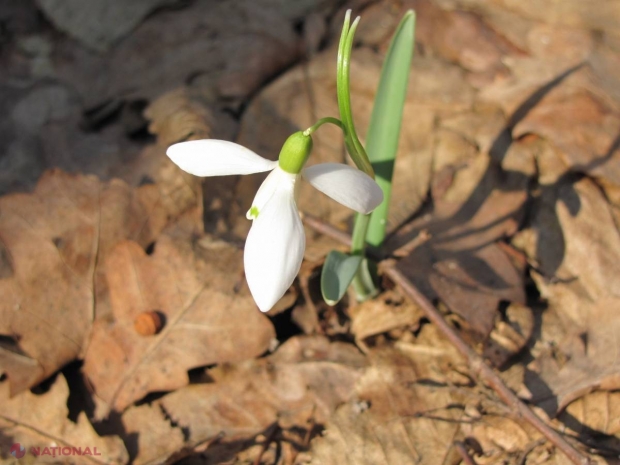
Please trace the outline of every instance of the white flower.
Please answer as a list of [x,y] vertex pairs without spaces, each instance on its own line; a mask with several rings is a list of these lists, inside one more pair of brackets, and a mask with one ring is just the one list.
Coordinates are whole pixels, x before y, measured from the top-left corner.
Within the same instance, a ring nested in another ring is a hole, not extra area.
[[237,175],[271,171],[260,187],[247,214],[253,223],[247,238],[244,255],[245,272],[250,290],[260,310],[264,312],[270,310],[292,284],[301,266],[305,248],[305,234],[296,204],[298,187],[297,182],[300,174],[316,188],[338,202],[356,211],[368,214],[383,201],[383,194],[376,182],[363,172],[343,164],[329,163],[303,168],[312,146],[311,137],[299,132],[292,135],[284,145],[278,162],[265,159],[246,148],[231,142],[219,140],[201,140],[178,143],[168,147],[167,154],[171,160],[186,172],[199,176]]

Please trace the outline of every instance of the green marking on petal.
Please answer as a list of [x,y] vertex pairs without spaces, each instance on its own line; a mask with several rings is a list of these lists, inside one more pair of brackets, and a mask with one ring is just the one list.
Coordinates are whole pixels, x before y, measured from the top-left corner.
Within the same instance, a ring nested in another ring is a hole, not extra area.
[[259,215],[259,211],[258,207],[254,206],[252,206],[248,212],[246,216],[249,219],[253,219],[251,220],[257,219],[258,215]]

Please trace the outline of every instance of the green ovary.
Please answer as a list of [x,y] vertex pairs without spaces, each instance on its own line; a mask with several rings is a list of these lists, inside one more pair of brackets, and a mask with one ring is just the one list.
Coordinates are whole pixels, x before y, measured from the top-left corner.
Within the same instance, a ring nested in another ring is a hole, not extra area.
[[293,134],[286,140],[281,150],[279,157],[279,165],[281,169],[290,174],[296,174],[300,173],[308,158],[311,152],[313,144],[311,136],[307,135],[300,131]]

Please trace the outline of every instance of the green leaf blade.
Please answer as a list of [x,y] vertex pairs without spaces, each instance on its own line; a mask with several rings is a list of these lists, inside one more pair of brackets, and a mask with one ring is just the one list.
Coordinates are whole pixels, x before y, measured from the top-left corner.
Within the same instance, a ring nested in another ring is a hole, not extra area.
[[374,104],[366,140],[366,150],[375,172],[377,182],[384,192],[384,202],[372,212],[366,240],[369,244],[378,247],[382,244],[385,238],[388,211],[391,194],[392,179],[399,140],[403,111],[406,98],[409,75],[414,48],[415,24],[416,17],[414,12],[410,9],[405,15],[401,21],[394,35],[382,69],[381,77]]
[[350,255],[337,251],[331,251],[326,258],[322,271],[321,278],[321,291],[325,302],[329,305],[334,305],[341,300],[356,274],[363,257],[359,255]]

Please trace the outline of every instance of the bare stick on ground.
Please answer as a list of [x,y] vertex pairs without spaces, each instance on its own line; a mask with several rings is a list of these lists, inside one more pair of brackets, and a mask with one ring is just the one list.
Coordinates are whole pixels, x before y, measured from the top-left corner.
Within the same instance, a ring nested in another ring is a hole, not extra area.
[[461,457],[462,459],[462,463],[466,465],[476,465],[475,461],[473,459],[469,454],[465,446],[462,442],[458,441],[454,443],[454,446],[458,453]]
[[[425,314],[428,319],[436,326],[467,360],[472,374],[476,378],[491,387],[505,404],[518,416],[532,425],[553,444],[567,456],[575,465],[594,465],[594,462],[577,450],[558,433],[540,418],[508,388],[496,372],[485,363],[484,359],[468,346],[455,329],[444,319],[442,315],[428,299],[396,268],[394,260],[385,260],[380,265],[380,269],[396,284],[404,291],[408,298],[412,300]],[[308,226],[345,244],[350,244],[350,237],[343,238],[343,232],[315,218],[310,218],[305,214],[304,220]]]

